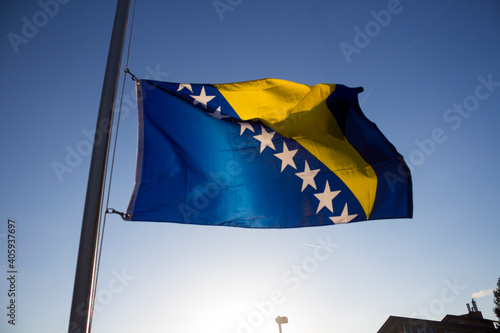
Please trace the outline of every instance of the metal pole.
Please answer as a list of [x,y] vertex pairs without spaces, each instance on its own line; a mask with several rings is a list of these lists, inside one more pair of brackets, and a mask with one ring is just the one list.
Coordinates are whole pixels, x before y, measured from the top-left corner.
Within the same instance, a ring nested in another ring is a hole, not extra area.
[[120,74],[120,70],[130,4],[130,0],[118,0],[104,78],[93,148],[86,195],[75,278],[68,333],[89,333],[92,307],[97,248],[99,243],[99,229],[102,207],[107,164],[115,102]]

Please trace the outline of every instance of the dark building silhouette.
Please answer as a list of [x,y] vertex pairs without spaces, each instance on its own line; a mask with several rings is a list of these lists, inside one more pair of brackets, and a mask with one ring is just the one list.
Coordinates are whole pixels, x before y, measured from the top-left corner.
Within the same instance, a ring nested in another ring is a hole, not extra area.
[[472,299],[472,309],[468,303],[467,306],[469,313],[462,315],[446,315],[441,321],[437,321],[395,316],[390,316],[378,331],[378,333],[486,333],[490,332],[495,333],[500,333],[500,328],[496,329],[498,323],[492,320],[483,318],[482,314],[477,308],[475,301]]

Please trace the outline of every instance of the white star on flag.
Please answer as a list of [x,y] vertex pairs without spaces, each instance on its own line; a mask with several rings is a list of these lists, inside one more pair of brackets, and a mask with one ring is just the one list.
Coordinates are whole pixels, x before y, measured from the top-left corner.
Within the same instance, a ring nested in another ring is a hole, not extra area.
[[193,98],[194,98],[193,104],[196,105],[199,103],[200,103],[204,106],[205,110],[207,107],[207,103],[214,98],[215,98],[215,95],[211,96],[210,95],[208,96],[206,95],[204,87],[202,87],[202,91],[201,89],[200,95],[196,96],[197,95],[189,95]]
[[329,218],[334,222],[332,223],[338,224],[343,223],[347,223],[353,220],[358,214],[353,214],[349,215],[348,212],[348,207],[347,203],[346,203],[341,215],[339,216],[334,216]]
[[179,91],[183,89],[184,88],[188,89],[191,92],[193,92],[191,85],[192,84],[188,84],[182,83],[181,84],[180,83],[177,91]]
[[273,154],[282,161],[281,172],[289,165],[295,169],[297,168],[293,159],[298,150],[297,149],[290,151],[289,150],[286,144],[286,142],[283,142],[283,152],[281,153]]
[[251,130],[249,131],[255,132],[252,125],[250,123],[244,122],[239,122],[239,123],[241,127],[240,132],[240,136],[244,133],[246,129]]
[[269,132],[268,133],[262,125],[261,124],[262,132],[262,133],[253,137],[261,142],[260,153],[267,147],[269,147],[275,151],[275,147],[273,142],[272,141],[273,136],[275,135],[275,131]]
[[212,113],[210,113],[211,116],[215,118],[220,120],[225,118],[229,118],[229,116],[222,115],[221,111],[221,107],[220,106]]
[[296,173],[296,175],[302,179],[303,180],[301,192],[309,185],[315,189],[316,189],[316,184],[314,180],[314,178],[320,170],[321,169],[310,170],[310,168],[306,159],[305,164],[305,168],[303,172]]
[[323,193],[318,193],[313,195],[320,200],[316,214],[318,214],[320,210],[324,207],[328,208],[333,214],[333,209],[332,200],[340,193],[340,189],[339,191],[330,191],[330,187],[328,181],[326,181],[326,184],[325,189]]

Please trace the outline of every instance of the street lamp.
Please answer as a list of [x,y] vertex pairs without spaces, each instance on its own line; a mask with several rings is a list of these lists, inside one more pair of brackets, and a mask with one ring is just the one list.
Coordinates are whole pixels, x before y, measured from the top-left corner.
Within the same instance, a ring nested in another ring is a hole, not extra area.
[[282,333],[282,330],[281,325],[284,324],[288,323],[288,318],[285,316],[282,317],[278,316],[279,317],[275,317],[277,318],[275,319],[279,326],[279,333]]

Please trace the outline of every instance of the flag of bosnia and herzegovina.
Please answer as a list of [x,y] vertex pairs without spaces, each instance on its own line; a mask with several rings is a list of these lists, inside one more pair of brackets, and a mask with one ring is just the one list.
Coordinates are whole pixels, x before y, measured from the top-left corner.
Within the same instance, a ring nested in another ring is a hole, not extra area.
[[327,225],[377,219],[412,217],[412,187],[410,173],[402,157],[374,124],[366,118],[359,107],[357,95],[362,89],[332,84],[306,85],[278,79],[264,79],[252,81],[226,84],[183,84],[141,80],[137,82],[139,121],[138,151],[135,187],[127,211],[129,221],[155,221],[257,228],[288,228]]

